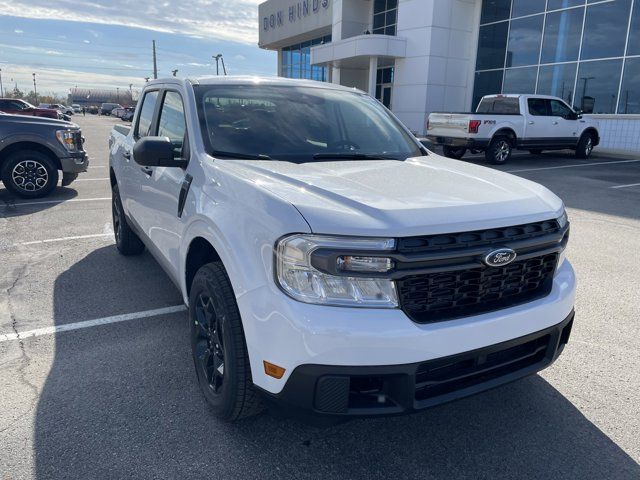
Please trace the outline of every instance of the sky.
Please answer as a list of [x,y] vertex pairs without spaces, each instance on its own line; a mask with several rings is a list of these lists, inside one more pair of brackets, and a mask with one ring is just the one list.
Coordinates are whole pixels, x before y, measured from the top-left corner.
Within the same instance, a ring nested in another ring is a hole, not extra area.
[[215,62],[211,56],[222,52],[228,74],[276,75],[276,53],[257,48],[259,0],[112,0],[100,2],[86,2],[74,0],[0,0],[0,65],[3,87],[13,89],[16,83],[19,89],[27,92],[33,89],[32,73],[36,73],[37,91],[43,94],[67,94],[71,88],[114,88],[128,89],[131,83],[135,90],[143,85],[145,77],[153,77],[152,40],[156,40],[159,77],[170,76],[173,69],[178,69],[178,77],[191,77],[215,74]]

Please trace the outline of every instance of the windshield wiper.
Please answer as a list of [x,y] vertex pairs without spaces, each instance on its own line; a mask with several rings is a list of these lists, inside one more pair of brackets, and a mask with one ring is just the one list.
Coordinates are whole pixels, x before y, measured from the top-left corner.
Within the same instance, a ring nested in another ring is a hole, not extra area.
[[265,160],[274,160],[267,155],[263,154],[248,154],[240,153],[225,151],[214,150],[211,154],[215,157],[231,158],[242,159]]
[[389,156],[373,154],[355,153],[318,153],[313,155],[313,159],[317,160],[328,159],[360,160],[399,160],[398,158]]

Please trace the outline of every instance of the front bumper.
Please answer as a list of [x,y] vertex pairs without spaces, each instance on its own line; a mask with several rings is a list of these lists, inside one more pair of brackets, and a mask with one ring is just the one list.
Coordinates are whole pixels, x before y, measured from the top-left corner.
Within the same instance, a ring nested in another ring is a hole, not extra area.
[[431,135],[427,135],[426,137],[432,144],[437,145],[456,147],[463,147],[469,149],[474,149],[481,150],[486,148],[489,144],[489,140],[485,139],[462,138],[452,137],[446,137]]
[[71,174],[76,173],[86,172],[89,164],[89,160],[86,152],[82,151],[81,152],[73,153],[66,157],[60,158],[61,167],[63,173],[67,173]]
[[417,363],[386,366],[347,366],[301,365],[292,372],[283,390],[278,395],[263,391],[266,401],[273,406],[290,414],[312,414],[331,417],[341,417],[395,415],[412,412],[475,394],[516,380],[544,369],[556,360],[569,340],[574,317],[573,310],[563,321],[556,325],[528,335],[471,351]]

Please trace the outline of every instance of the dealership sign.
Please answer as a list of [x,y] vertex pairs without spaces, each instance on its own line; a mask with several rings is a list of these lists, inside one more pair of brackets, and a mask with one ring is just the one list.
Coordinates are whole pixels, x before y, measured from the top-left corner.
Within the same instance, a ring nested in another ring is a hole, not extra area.
[[[288,7],[288,21],[292,23],[298,20],[311,15],[316,14],[322,10],[320,9],[328,9],[330,4],[330,0],[302,0],[293,4]],[[266,31],[272,30],[282,26],[285,20],[285,10],[280,10],[265,17],[263,17],[263,30]]]

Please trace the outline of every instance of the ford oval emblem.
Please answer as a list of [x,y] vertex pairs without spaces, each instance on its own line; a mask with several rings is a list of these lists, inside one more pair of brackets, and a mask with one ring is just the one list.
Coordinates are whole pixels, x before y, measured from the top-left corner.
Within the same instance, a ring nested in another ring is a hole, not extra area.
[[485,256],[484,261],[485,264],[491,267],[498,267],[507,265],[513,262],[516,258],[517,254],[514,250],[507,248],[502,248],[497,250],[492,251]]

